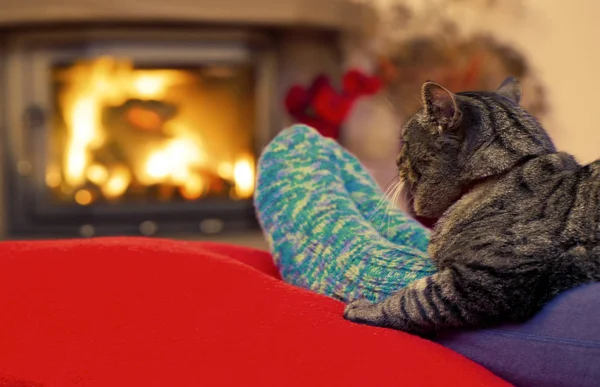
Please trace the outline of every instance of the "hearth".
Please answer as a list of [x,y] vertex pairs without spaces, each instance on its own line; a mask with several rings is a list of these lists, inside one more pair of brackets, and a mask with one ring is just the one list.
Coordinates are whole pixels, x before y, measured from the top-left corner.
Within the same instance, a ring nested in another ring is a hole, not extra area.
[[271,114],[277,97],[272,43],[268,36],[257,33],[226,31],[194,31],[159,33],[150,29],[120,30],[89,29],[73,33],[60,32],[19,34],[8,40],[7,80],[8,152],[5,165],[6,199],[9,203],[7,227],[12,236],[52,235],[83,236],[130,234],[216,233],[257,227],[251,200],[254,190],[256,158],[261,149],[276,131]]

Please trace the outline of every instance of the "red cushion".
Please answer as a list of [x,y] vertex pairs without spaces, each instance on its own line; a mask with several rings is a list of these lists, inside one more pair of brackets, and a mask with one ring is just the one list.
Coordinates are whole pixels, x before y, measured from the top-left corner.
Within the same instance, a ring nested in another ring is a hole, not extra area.
[[377,386],[503,386],[507,384],[476,364],[441,346],[400,332],[358,325],[342,320],[343,303],[286,284],[279,279],[267,253],[239,247],[207,243],[138,238],[107,238],[105,239],[0,243],[0,385],[10,385],[9,381],[48,386]]

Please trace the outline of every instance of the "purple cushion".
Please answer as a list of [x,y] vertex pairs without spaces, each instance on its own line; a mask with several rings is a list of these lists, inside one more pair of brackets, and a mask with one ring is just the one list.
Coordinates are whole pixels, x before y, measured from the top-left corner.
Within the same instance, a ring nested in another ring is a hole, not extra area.
[[446,334],[436,341],[479,363],[506,380],[518,386],[552,387],[557,386],[573,387],[600,386],[600,282],[572,289],[561,294],[544,307],[534,318],[522,324],[509,324],[485,330]]

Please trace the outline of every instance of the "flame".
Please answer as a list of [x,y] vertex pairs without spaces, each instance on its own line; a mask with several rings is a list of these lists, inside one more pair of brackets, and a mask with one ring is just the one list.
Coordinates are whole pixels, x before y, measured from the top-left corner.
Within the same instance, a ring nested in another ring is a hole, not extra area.
[[131,176],[129,171],[126,167],[120,166],[114,168],[111,173],[106,182],[106,184],[102,185],[102,193],[109,199],[115,199],[121,196],[127,189],[129,185],[131,180]]
[[236,161],[236,162],[233,168],[233,172],[235,184],[235,192],[237,197],[242,198],[247,198],[251,197],[254,191],[254,184],[255,178],[253,160],[249,157],[245,157]]
[[66,157],[66,166],[65,177],[67,182],[72,185],[78,185],[83,183],[86,165],[89,161],[88,148],[95,136],[95,132],[94,121],[97,120],[97,113],[96,104],[93,97],[85,97],[75,103],[67,119],[68,124],[72,129],[70,142],[67,146]]
[[150,184],[167,181],[179,185],[185,185],[188,180],[194,174],[192,170],[202,165],[202,150],[200,144],[184,137],[167,142],[164,148],[155,150],[148,158],[142,179],[145,184]]
[[131,82],[129,93],[139,98],[146,99],[159,99],[164,98],[166,92],[171,84],[184,82],[190,79],[183,72],[175,70],[164,70],[135,70],[134,73],[129,76]]
[[133,82],[134,87],[138,94],[143,97],[150,98],[155,97],[160,94],[165,88],[165,79],[161,77],[158,77],[146,74],[142,74],[137,76]]
[[[46,182],[49,187],[57,189],[62,186],[64,192],[75,192],[73,198],[79,205],[88,205],[102,195],[109,201],[124,196],[132,184],[171,186],[180,191],[182,197],[188,200],[195,200],[207,194],[216,177],[231,182],[237,198],[248,198],[254,193],[254,157],[250,155],[217,158],[209,152],[210,146],[202,136],[202,122],[189,122],[176,116],[163,125],[158,114],[151,126],[161,130],[166,127],[169,135],[142,148],[128,164],[109,165],[99,161],[96,153],[108,139],[103,120],[104,108],[108,106],[121,106],[129,100],[160,100],[169,98],[169,89],[174,85],[197,81],[193,73],[176,69],[145,70],[135,69],[130,61],[106,57],[89,61],[83,61],[57,73],[57,78],[63,85],[58,96],[67,131],[66,143],[61,167],[49,166],[46,172]],[[98,191],[85,189],[90,183],[98,187]]]
[[206,188],[204,181],[200,177],[196,175],[192,175],[185,184],[182,188],[181,193],[186,199],[190,200],[194,200],[200,197],[203,193]]
[[105,183],[108,179],[108,173],[107,169],[103,166],[99,164],[93,164],[87,168],[86,175],[87,179],[96,184],[100,186]]
[[222,178],[227,180],[231,180],[233,177],[233,164],[228,162],[224,162],[220,164],[219,165],[217,169],[217,174]]

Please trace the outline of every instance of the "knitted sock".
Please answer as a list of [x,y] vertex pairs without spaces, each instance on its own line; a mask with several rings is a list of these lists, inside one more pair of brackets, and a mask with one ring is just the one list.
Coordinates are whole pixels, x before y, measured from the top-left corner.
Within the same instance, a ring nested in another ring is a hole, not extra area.
[[[384,195],[357,159],[332,140],[323,137],[310,127],[297,125],[283,131],[266,147],[259,161],[255,201],[258,217],[282,277],[288,282],[347,302],[359,298],[379,301],[415,280],[430,275],[437,270],[426,254],[429,232],[397,209],[387,211],[387,203],[379,205]],[[389,238],[384,237],[389,230]]]
[[329,151],[335,156],[333,162],[344,165],[340,169],[342,179],[346,190],[355,204],[359,212],[371,225],[377,232],[391,242],[418,249],[426,253],[430,235],[430,231],[415,220],[407,215],[395,206],[391,206],[389,201],[385,200],[384,194],[372,177],[364,168],[357,159],[336,142],[330,139],[320,138],[314,138],[319,145],[329,147]]

